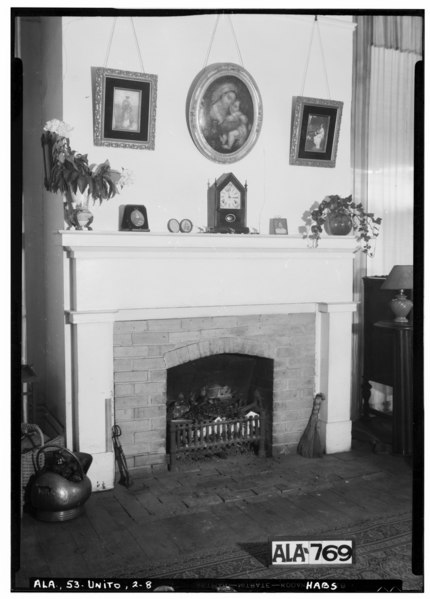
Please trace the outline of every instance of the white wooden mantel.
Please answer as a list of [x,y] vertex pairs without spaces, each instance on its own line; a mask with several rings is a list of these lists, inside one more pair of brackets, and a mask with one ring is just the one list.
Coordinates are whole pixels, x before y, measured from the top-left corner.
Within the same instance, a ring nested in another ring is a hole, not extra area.
[[114,481],[114,457],[110,434],[114,411],[113,376],[113,329],[114,321],[224,315],[299,313],[312,312],[316,314],[316,365],[315,392],[323,392],[327,398],[320,413],[322,434],[327,453],[349,450],[351,445],[350,399],[351,369],[352,315],[356,308],[352,295],[353,265],[355,242],[354,237],[324,237],[317,248],[308,247],[308,241],[299,236],[196,234],[169,234],[120,232],[59,231],[56,239],[65,251],[66,371],[66,434],[69,447],[93,454],[91,477],[94,490],[112,488]]

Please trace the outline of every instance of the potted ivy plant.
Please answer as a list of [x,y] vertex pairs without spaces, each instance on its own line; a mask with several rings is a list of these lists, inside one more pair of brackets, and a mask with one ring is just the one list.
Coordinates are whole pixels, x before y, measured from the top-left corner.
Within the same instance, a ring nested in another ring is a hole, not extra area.
[[115,196],[124,185],[130,182],[130,174],[124,169],[120,171],[112,169],[108,160],[100,164],[89,164],[88,154],[81,154],[71,149],[68,134],[72,128],[64,122],[54,119],[45,124],[42,136],[42,146],[44,154],[45,178],[45,186],[48,191],[63,194],[64,215],[68,228],[74,227],[78,229],[86,228],[91,230],[92,215],[88,208],[88,200],[103,202]]
[[323,230],[324,229],[328,235],[346,235],[353,231],[362,251],[370,256],[374,253],[372,242],[379,234],[382,220],[380,217],[375,217],[374,213],[365,211],[363,204],[354,202],[351,194],[347,197],[342,197],[338,195],[330,195],[325,197],[322,201],[313,205],[310,210],[305,212],[303,216],[307,227],[307,231],[304,236],[312,240],[314,247],[317,247]]

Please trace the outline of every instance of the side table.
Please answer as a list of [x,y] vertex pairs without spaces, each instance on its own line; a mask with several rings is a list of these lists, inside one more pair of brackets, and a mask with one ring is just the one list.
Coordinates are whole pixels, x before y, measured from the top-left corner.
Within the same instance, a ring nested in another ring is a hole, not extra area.
[[413,417],[413,323],[399,323],[393,321],[379,321],[374,324],[380,334],[393,348],[390,367],[391,374],[389,383],[393,389],[393,416],[392,439],[392,452],[410,456],[412,453]]

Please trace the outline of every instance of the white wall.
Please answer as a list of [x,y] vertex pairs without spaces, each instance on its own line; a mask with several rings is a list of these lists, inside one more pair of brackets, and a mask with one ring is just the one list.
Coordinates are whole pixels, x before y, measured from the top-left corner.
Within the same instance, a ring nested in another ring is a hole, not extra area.
[[[72,149],[88,155],[90,162],[101,162],[108,158],[114,168],[124,167],[134,172],[134,184],[109,201],[91,208],[95,216],[94,230],[115,231],[118,227],[118,209],[122,203],[144,203],[147,207],[151,232],[165,232],[168,218],[191,218],[196,227],[206,225],[206,184],[225,172],[232,171],[243,182],[248,181],[248,225],[268,234],[269,218],[280,214],[288,219],[290,234],[296,234],[302,224],[301,215],[313,203],[332,193],[347,195],[351,192],[350,142],[350,113],[352,70],[352,17],[319,18],[325,60],[332,99],[344,102],[336,168],[289,166],[289,154],[292,96],[299,95],[329,98],[318,37],[315,31],[304,91],[303,82],[313,22],[313,16],[263,14],[233,15],[232,19],[244,65],[257,82],[263,101],[263,123],[260,137],[251,152],[239,162],[226,166],[206,159],[194,145],[187,128],[185,104],[191,82],[204,65],[216,19],[213,15],[170,17],[134,17],[134,23],[146,72],[158,75],[158,90],[155,151],[97,147],[93,143],[91,66],[99,66],[130,71],[141,71],[130,18],[118,18],[107,64],[105,62],[113,21],[111,17],[43,17],[23,23],[22,36],[24,71],[24,211],[26,234],[26,260],[28,327],[28,359],[41,377],[38,389],[41,398],[61,420],[71,399],[65,396],[65,354],[68,344],[64,326],[62,251],[54,244],[54,231],[64,228],[61,197],[44,191],[40,135],[45,121],[54,118],[63,119],[75,128],[70,135]],[[228,18],[221,16],[208,62],[240,62]]]
[[[258,84],[263,104],[263,124],[260,136],[252,151],[243,159],[230,165],[218,164],[205,158],[194,145],[187,128],[185,113],[186,98],[191,82],[204,65],[216,19],[214,14],[199,16],[157,17],[135,17],[134,22],[145,71],[158,75],[158,90],[155,151],[97,147],[93,145],[92,99],[90,66],[98,66],[131,71],[141,71],[131,20],[127,18],[118,18],[110,47],[109,60],[105,63],[113,22],[111,17],[63,18],[63,80],[64,92],[63,119],[75,128],[70,135],[71,147],[81,153],[88,153],[90,162],[101,162],[108,158],[114,168],[126,167],[134,173],[134,184],[124,188],[120,194],[102,205],[91,208],[95,216],[94,230],[117,230],[119,205],[127,203],[146,204],[151,231],[164,232],[169,218],[190,218],[196,226],[206,226],[206,198],[207,182],[230,170],[243,182],[248,180],[248,225],[268,234],[269,218],[279,214],[288,218],[290,234],[298,234],[303,211],[328,194],[348,195],[351,191],[350,146],[350,112],[352,69],[352,18],[348,17],[319,18],[320,28],[331,98],[344,103],[336,168],[320,168],[289,165],[289,154],[292,96],[301,95],[314,17],[305,15],[245,14],[232,15],[232,20],[244,65]],[[303,96],[329,98],[318,36],[315,30]],[[240,62],[228,17],[224,15],[220,19],[208,62]]]

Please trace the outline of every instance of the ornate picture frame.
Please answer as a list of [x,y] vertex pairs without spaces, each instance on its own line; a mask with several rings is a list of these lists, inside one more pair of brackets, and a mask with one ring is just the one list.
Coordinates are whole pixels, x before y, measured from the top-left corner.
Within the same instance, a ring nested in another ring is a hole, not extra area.
[[155,146],[155,133],[157,90],[158,76],[152,74],[132,72],[96,67],[92,67],[93,93],[93,105],[94,145],[103,146],[153,150]]
[[214,162],[223,163],[232,163],[241,159],[249,153],[257,141],[262,125],[263,112],[261,96],[255,81],[249,73],[241,66],[233,63],[214,63],[201,70],[191,84],[187,98],[186,109],[187,125],[194,144],[203,155]]
[[325,167],[335,167],[342,112],[344,102],[298,96],[293,98],[292,127],[289,164],[295,165]]

